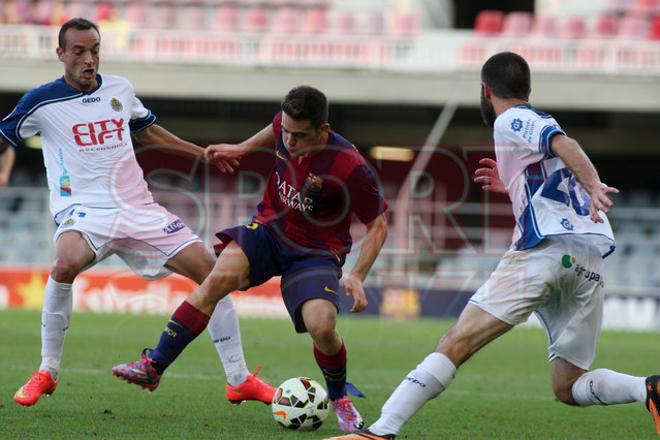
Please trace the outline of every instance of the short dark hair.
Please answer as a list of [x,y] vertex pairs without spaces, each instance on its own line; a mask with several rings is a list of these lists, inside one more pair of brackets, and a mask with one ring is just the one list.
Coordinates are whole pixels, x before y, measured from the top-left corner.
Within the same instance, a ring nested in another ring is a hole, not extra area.
[[531,89],[531,77],[529,65],[520,55],[512,52],[501,52],[490,57],[484,64],[481,70],[481,81],[492,89],[494,95],[500,98],[507,99],[512,99],[514,98],[528,100]]
[[314,128],[318,128],[324,123],[328,122],[328,102],[326,96],[319,90],[309,86],[298,86],[289,91],[282,101],[281,106],[282,111],[295,120],[309,120]]
[[58,43],[59,47],[64,51],[66,43],[65,36],[67,30],[73,28],[79,30],[85,30],[94,29],[100,36],[100,32],[96,24],[84,18],[74,18],[69,20],[62,25],[59,31],[58,38]]

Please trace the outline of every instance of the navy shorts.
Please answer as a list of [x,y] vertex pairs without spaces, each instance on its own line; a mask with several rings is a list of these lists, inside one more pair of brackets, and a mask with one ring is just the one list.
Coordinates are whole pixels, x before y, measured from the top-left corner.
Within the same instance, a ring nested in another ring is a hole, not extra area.
[[267,228],[262,225],[254,223],[219,231],[216,235],[223,243],[215,247],[216,255],[220,254],[223,248],[232,240],[236,242],[246,255],[250,264],[249,273],[250,287],[259,285],[267,281],[274,276],[281,276],[281,291],[285,305],[298,333],[303,333],[307,331],[301,313],[301,306],[308,300],[319,298],[329,301],[339,310],[339,297],[344,291],[339,281],[342,275],[341,267],[337,258],[321,257],[313,257],[302,255],[274,238]]

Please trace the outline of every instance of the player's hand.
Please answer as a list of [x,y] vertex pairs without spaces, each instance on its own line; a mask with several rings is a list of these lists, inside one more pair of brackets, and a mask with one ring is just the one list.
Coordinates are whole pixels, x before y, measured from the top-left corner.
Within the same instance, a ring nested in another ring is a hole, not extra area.
[[608,195],[610,193],[618,194],[619,190],[616,188],[608,186],[602,182],[598,182],[592,189],[588,191],[591,198],[590,215],[591,220],[597,223],[603,223],[603,220],[599,213],[599,211],[606,213],[614,205]]
[[479,161],[479,164],[483,167],[476,169],[474,176],[474,182],[481,185],[481,188],[485,191],[495,192],[505,194],[507,194],[506,189],[501,179],[500,179],[496,161],[489,158],[484,158]]
[[231,173],[236,170],[239,165],[239,161],[243,154],[237,147],[236,145],[228,144],[211,144],[204,151],[204,158],[217,167],[222,173]]
[[358,313],[362,311],[367,307],[368,303],[363,287],[362,280],[358,276],[350,273],[344,281],[344,287],[347,295],[352,296],[354,301],[352,308],[350,310],[351,313]]

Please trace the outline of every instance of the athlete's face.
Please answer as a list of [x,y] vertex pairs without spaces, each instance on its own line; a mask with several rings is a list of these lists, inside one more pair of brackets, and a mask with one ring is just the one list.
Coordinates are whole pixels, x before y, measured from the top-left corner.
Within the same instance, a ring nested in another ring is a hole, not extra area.
[[483,121],[488,127],[493,128],[496,117],[496,113],[490,98],[490,90],[486,85],[482,83],[481,88],[481,100],[480,105],[481,109],[481,113]]
[[299,156],[323,146],[327,140],[327,135],[329,128],[329,123],[324,123],[318,128],[314,128],[312,124],[309,120],[296,120],[292,118],[283,111],[281,124],[283,141],[287,150],[292,157]]
[[97,86],[96,74],[98,70],[99,64],[100,36],[95,29],[81,30],[70,28],[65,32],[65,49],[57,48],[57,54],[60,61],[64,63],[65,69],[65,79],[71,85],[82,91],[89,91]]

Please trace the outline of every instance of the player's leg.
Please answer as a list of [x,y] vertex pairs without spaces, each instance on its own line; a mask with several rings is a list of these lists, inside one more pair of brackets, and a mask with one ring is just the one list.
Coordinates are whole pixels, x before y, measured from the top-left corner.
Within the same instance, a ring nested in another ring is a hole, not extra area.
[[165,370],[194,339],[207,327],[210,316],[213,312],[219,300],[234,290],[243,290],[249,286],[249,264],[246,255],[235,242],[230,242],[217,260],[212,271],[188,299],[183,302],[175,311],[168,322],[155,349],[145,349],[139,361],[119,365],[114,367],[112,371],[116,376],[138,385],[151,391],[155,390],[159,384],[161,376]]
[[26,406],[34,405],[44,393],[51,394],[56,386],[65,337],[71,317],[73,300],[72,295],[72,284],[76,276],[95,259],[95,254],[78,231],[63,232],[57,239],[54,265],[45,287],[41,334],[42,347],[41,352],[42,360],[39,369],[16,393],[14,397],[15,401]]
[[[239,323],[230,294],[219,300],[208,324],[208,329],[224,368],[228,383],[233,386],[239,385],[245,381],[249,374],[246,364],[242,347]],[[206,249],[202,243],[198,242],[190,245],[179,252],[167,262],[166,266],[169,270],[187,277],[201,284],[213,269],[216,259]]]
[[[257,373],[252,374],[248,371],[241,341],[240,327],[230,294],[218,301],[208,324],[208,330],[215,346],[224,368],[227,380],[226,393],[228,400],[239,403],[246,400],[257,400],[270,404],[276,389],[257,377]],[[212,270],[215,264],[216,258],[207,251],[203,244],[198,242],[188,246],[171,258],[166,265],[168,269],[187,277],[201,284]]]
[[474,305],[468,304],[461,314],[456,324],[443,336],[434,352],[429,355],[413,370],[406,377],[382,407],[380,418],[369,427],[369,431],[378,435],[396,435],[404,424],[428,401],[436,397],[448,387],[454,376],[457,368],[484,346],[512,328],[512,325],[502,321]]

